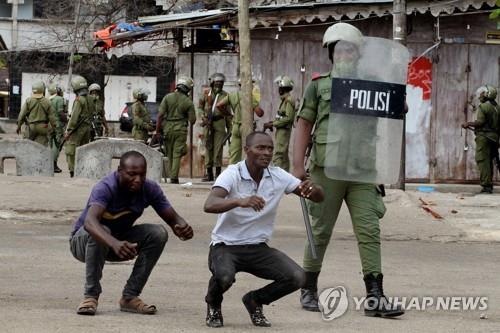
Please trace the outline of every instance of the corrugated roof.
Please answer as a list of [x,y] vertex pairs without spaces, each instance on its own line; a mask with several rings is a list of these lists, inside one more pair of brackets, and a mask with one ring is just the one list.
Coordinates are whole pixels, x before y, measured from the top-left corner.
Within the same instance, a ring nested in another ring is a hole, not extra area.
[[141,24],[151,24],[164,23],[176,21],[185,21],[197,19],[210,18],[214,18],[218,16],[225,15],[233,13],[237,13],[237,9],[224,9],[208,10],[198,11],[186,13],[181,13],[162,15],[151,16],[143,17],[139,17],[138,20]]

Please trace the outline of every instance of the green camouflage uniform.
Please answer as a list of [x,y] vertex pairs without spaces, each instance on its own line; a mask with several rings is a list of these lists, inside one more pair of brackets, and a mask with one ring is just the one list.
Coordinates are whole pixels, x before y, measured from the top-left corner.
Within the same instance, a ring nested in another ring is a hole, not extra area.
[[188,123],[193,124],[196,120],[196,116],[193,102],[190,98],[181,92],[175,91],[165,96],[162,101],[159,108],[159,114],[162,118],[162,130],[164,138],[165,154],[168,158],[169,164],[169,175],[171,179],[177,179],[179,173],[181,157],[187,154],[187,145]]
[[90,127],[93,111],[89,105],[87,96],[77,96],[73,104],[70,118],[66,130],[67,133],[71,133],[65,144],[65,149],[69,172],[74,172],[76,148],[90,142]]
[[280,96],[281,102],[277,113],[276,118],[273,122],[273,127],[276,128],[274,153],[273,160],[273,164],[289,172],[290,163],[288,154],[290,137],[295,116],[295,102],[288,92]]
[[212,107],[215,102],[217,104],[229,95],[223,89],[218,95],[217,100],[214,92],[211,88],[209,91],[204,93],[199,102],[199,111],[204,119],[208,121],[207,125],[204,128],[203,132],[206,144],[205,168],[222,167],[222,159],[224,140],[227,133],[226,130],[226,118],[229,114],[226,106],[214,107],[212,112]]
[[49,139],[54,133],[53,132],[57,127],[57,122],[50,101],[44,97],[37,98],[29,97],[23,104],[17,122],[19,128],[24,122],[28,125],[24,128],[23,135],[24,138],[37,142],[45,146],[49,146]]
[[[242,145],[243,147],[241,132],[242,115],[241,114],[241,107],[240,100],[241,102],[240,91],[230,93],[222,99],[219,105],[225,105],[229,104],[233,112],[232,126],[231,131],[231,142],[229,148],[229,152],[230,156],[229,160],[229,164],[234,164],[242,160]],[[256,108],[259,104],[256,98],[254,96],[252,99],[252,110]]]
[[64,113],[65,109],[63,97],[56,94],[52,94],[49,98],[53,110],[55,115],[56,121],[55,134],[51,140],[51,145],[53,153],[53,158],[56,163],[59,157],[60,151],[59,147],[63,140],[64,132],[66,124],[65,120],[66,116]]
[[350,213],[354,231],[357,238],[363,273],[364,275],[372,273],[377,274],[381,272],[380,236],[379,219],[383,217],[386,209],[381,197],[374,184],[362,183],[331,179],[326,177],[324,170],[328,128],[328,120],[330,115],[331,83],[332,77],[330,73],[326,73],[310,82],[305,91],[303,100],[297,116],[317,125],[313,135],[313,144],[310,171],[312,181],[317,184],[321,184],[324,190],[325,198],[323,202],[319,203],[308,201],[309,213],[312,218],[311,222],[318,258],[314,260],[306,243],[303,266],[306,272],[320,272],[324,255],[330,240],[335,223],[344,200]]
[[132,135],[135,140],[139,140],[145,142],[147,141],[148,137],[148,132],[155,130],[151,122],[151,117],[149,112],[143,102],[137,101],[132,105],[133,121]]
[[499,118],[500,108],[487,101],[479,105],[476,122],[475,132],[476,138],[475,136],[476,149],[475,158],[480,174],[480,185],[485,188],[493,188],[493,184],[492,180],[493,174],[493,160],[498,149],[499,131]]

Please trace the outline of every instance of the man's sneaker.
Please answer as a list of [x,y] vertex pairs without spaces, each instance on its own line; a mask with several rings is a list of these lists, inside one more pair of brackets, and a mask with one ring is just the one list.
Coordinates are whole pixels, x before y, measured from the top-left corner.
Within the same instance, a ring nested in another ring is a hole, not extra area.
[[308,311],[319,312],[320,310],[318,304],[318,295],[317,291],[312,290],[308,289],[301,289],[301,293],[300,300],[303,310],[304,309]]
[[223,318],[222,314],[221,309],[220,307],[215,307],[208,304],[207,303],[207,308],[206,325],[209,327],[215,328],[224,326],[223,325]]
[[271,324],[264,315],[262,305],[261,305],[257,303],[251,298],[251,295],[252,294],[248,293],[243,296],[242,301],[244,304],[246,308],[249,313],[251,321],[252,321],[253,325],[261,327],[271,327]]

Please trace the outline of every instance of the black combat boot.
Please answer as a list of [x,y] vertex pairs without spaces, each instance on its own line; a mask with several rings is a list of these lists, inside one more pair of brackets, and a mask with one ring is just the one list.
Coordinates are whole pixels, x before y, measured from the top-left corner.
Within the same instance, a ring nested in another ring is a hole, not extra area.
[[319,312],[320,310],[318,304],[318,298],[317,285],[318,279],[320,272],[305,272],[306,276],[306,282],[304,286],[301,290],[300,303],[301,301],[302,308],[308,311]]
[[177,178],[171,178],[170,181],[171,184],[179,184],[179,179]]
[[478,193],[483,194],[492,194],[493,192],[493,187],[487,186],[482,186],[482,188],[480,192]]
[[58,166],[56,161],[55,163],[54,161],[54,173],[61,173],[62,171]]
[[222,168],[220,167],[216,167],[216,171],[215,178],[216,178],[221,174]]
[[70,178],[73,178],[74,176],[74,171],[70,171],[69,174],[70,172]]
[[364,311],[366,316],[377,317],[396,317],[404,314],[404,310],[399,306],[394,306],[387,298],[384,294],[383,289],[383,274],[379,274],[375,277],[373,273],[371,273],[364,276],[364,280],[366,288],[367,297],[364,303]]
[[207,168],[207,172],[205,177],[203,178],[202,179],[203,182],[215,181],[214,180],[213,168]]
[[220,306],[213,306],[209,304],[207,304],[207,308],[206,323],[207,326],[215,328],[222,327],[223,325],[223,318]]

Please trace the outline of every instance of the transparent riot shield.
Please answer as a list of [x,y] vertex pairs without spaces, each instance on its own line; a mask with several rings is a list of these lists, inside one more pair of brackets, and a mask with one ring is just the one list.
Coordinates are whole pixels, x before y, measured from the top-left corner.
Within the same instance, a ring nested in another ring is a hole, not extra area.
[[381,184],[392,184],[398,180],[400,166],[405,96],[409,53],[406,47],[391,40],[381,38],[365,37],[360,45],[339,41],[335,47],[332,74],[331,100],[325,157],[325,175],[332,179]]

